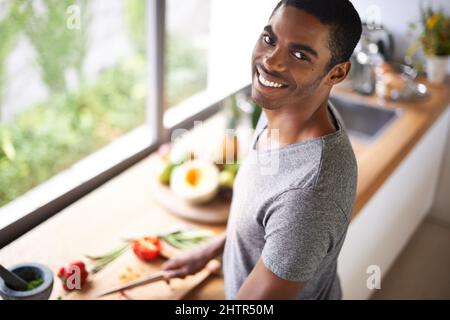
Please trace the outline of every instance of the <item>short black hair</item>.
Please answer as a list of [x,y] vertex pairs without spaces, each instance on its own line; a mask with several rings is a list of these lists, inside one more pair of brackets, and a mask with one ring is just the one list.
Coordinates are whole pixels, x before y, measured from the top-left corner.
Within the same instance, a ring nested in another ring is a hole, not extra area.
[[283,5],[287,6],[291,6],[304,11],[318,18],[321,23],[330,27],[328,45],[331,52],[331,58],[328,64],[327,72],[336,65],[349,60],[354,50],[360,39],[362,31],[362,24],[359,15],[353,5],[349,0],[281,0],[275,8],[271,16]]

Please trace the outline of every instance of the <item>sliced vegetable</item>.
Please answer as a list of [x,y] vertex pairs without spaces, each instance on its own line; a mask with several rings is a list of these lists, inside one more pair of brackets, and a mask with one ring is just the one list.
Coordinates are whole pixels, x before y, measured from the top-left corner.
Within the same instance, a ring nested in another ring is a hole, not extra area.
[[156,259],[159,255],[160,249],[160,243],[158,237],[144,237],[144,238],[133,240],[133,251],[137,257],[144,261],[152,261]]

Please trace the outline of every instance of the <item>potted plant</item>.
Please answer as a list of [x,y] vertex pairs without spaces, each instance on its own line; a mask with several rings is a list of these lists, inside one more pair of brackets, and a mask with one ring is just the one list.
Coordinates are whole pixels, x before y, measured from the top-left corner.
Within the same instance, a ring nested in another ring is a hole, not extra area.
[[412,23],[409,27],[413,30],[417,30],[420,28],[420,33],[417,39],[410,47],[407,52],[407,57],[411,58],[419,48],[422,48],[426,58],[425,72],[426,71],[428,80],[433,83],[442,83],[445,78],[447,70],[448,58],[450,54],[450,17],[445,15],[442,9],[440,10],[435,10],[428,6],[429,7],[421,7],[421,19],[418,27],[417,23]]

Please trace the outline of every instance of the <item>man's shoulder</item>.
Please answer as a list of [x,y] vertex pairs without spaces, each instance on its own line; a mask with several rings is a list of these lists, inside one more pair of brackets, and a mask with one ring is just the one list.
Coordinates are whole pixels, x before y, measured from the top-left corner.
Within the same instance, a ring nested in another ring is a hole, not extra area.
[[346,133],[343,131],[339,138],[332,141],[325,141],[323,144],[320,163],[315,176],[313,187],[317,194],[328,199],[332,199],[342,210],[348,218],[351,216],[356,195],[358,171],[356,158]]
[[312,210],[326,210],[332,212],[339,209],[347,221],[351,216],[356,195],[357,179],[358,171],[356,158],[347,134],[343,131],[339,133],[322,139],[320,155],[319,160],[314,165],[307,180],[299,181],[297,185],[292,185],[289,189],[283,196],[283,198],[296,198],[310,205]]
[[357,163],[355,154],[350,141],[346,132],[343,130],[337,134],[329,137],[327,136],[322,138],[319,174],[334,175],[340,176],[356,174],[357,168]]

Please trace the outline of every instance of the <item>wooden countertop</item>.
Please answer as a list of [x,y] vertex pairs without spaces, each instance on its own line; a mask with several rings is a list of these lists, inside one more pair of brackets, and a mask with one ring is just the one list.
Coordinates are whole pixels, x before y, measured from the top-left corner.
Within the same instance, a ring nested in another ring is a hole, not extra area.
[[[40,262],[49,266],[55,271],[68,262],[80,259],[86,254],[104,253],[118,244],[120,238],[135,235],[155,233],[178,223],[185,221],[170,214],[155,203],[150,194],[149,181],[151,156],[132,167],[7,246],[0,250],[0,263],[7,266],[26,261]],[[422,101],[384,104],[386,108],[401,107],[404,111],[403,115],[370,146],[353,141],[359,168],[357,196],[353,218],[357,215],[361,209],[395,169],[450,103],[450,84],[436,86],[430,86],[431,98]],[[224,299],[223,279],[217,276],[210,279],[187,296],[190,299]],[[359,97],[344,87],[334,89],[334,94],[369,103],[377,102],[376,97]],[[208,228],[219,234],[226,227],[206,225],[188,222],[195,227]],[[58,279],[54,286],[59,286]]]

